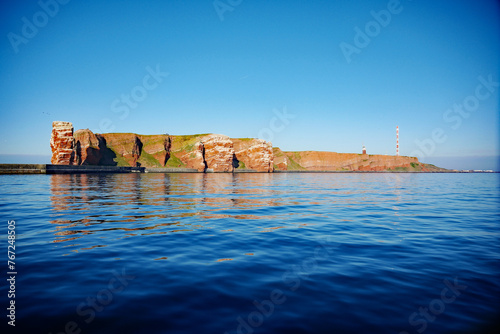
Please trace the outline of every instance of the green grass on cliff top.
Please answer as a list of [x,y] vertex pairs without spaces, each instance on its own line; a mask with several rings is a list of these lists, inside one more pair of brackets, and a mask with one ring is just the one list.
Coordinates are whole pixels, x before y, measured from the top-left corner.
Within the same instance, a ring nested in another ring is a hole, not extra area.
[[209,133],[205,134],[201,134],[185,135],[172,135],[172,140],[179,141],[186,141],[209,135]]
[[165,141],[165,137],[164,137],[157,135],[142,135],[141,134],[140,139],[143,145],[143,147],[146,146],[158,144],[163,144]]
[[273,147],[273,151],[274,157],[281,157],[285,155],[279,148],[275,147]]
[[194,148],[195,144],[199,141],[199,138],[207,135],[209,134],[196,134],[194,135],[189,135],[171,136],[172,138],[172,148],[174,152],[182,152],[180,151],[191,152]]

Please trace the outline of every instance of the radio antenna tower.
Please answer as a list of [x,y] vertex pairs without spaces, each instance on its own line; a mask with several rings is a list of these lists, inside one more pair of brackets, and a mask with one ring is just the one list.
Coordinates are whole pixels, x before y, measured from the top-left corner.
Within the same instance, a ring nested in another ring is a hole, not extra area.
[[397,125],[396,132],[396,155],[399,156],[399,128]]

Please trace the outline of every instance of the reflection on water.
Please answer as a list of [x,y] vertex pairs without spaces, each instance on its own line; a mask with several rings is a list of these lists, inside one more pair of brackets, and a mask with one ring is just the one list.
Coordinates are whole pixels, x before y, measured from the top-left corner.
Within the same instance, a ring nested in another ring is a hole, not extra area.
[[[128,174],[80,174],[51,176],[51,201],[55,219],[50,221],[54,226],[54,242],[61,243],[71,242],[87,236],[125,238],[141,235],[164,234],[179,232],[191,232],[203,229],[214,229],[210,221],[249,220],[256,232],[271,232],[285,228],[303,228],[331,218],[331,212],[320,208],[340,206],[351,207],[359,203],[370,204],[374,191],[380,192],[388,183],[397,189],[400,185],[399,176],[385,176],[378,178],[366,178],[362,175],[356,176],[359,180],[353,185],[348,178],[327,177],[329,182],[324,183],[325,175],[312,183],[310,177],[301,181],[301,176],[284,174],[276,175],[264,173],[238,174],[223,173],[219,174],[140,174],[132,173]],[[376,200],[390,201],[396,213],[401,192],[385,187],[390,192],[378,194]],[[234,232],[233,228],[221,227],[218,232]],[[294,221],[304,216],[306,221]],[[266,222],[263,227],[259,223],[262,219]],[[270,220],[278,223],[269,226]],[[283,221],[294,222],[283,225]],[[397,223],[397,216],[392,224]]]
[[250,174],[245,177],[235,174],[131,174],[93,174],[51,175],[51,199],[54,215],[62,218],[50,220],[54,227],[55,242],[65,242],[75,240],[86,235],[116,230],[127,232],[123,237],[155,233],[161,234],[177,232],[187,232],[202,228],[211,228],[206,224],[208,220],[229,218],[240,219],[269,219],[273,216],[255,214],[253,209],[280,206],[283,202],[279,196],[279,191],[271,186],[271,176],[267,174]]
[[[143,332],[236,333],[241,319],[247,320],[274,291],[281,290],[286,296],[286,302],[275,306],[274,313],[253,333],[334,333],[383,333],[416,332],[417,328],[408,322],[408,317],[436,299],[443,288],[443,279],[458,280],[469,287],[433,322],[429,322],[429,332],[454,332],[477,324],[483,317],[496,315],[499,291],[498,248],[498,175],[470,174],[152,174],[125,174],[9,176],[0,179],[0,209],[19,223],[19,279],[20,323],[37,328],[28,332],[60,333],[70,321],[76,321],[83,333],[138,333]],[[82,302],[102,295],[113,272],[124,270],[137,278],[89,323],[76,310]]]

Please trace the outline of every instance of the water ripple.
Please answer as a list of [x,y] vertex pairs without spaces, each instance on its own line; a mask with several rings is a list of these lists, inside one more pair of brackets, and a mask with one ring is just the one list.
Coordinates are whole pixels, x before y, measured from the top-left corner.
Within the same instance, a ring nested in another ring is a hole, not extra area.
[[[6,219],[16,219],[19,268],[17,300],[19,304],[18,323],[32,332],[61,332],[69,321],[74,321],[83,332],[101,333],[172,332],[245,333],[391,333],[418,333],[425,320],[428,334],[480,330],[491,324],[500,308],[500,224],[498,174],[126,174],[97,175],[16,175],[0,177],[0,210]],[[430,322],[418,313],[420,308],[438,307],[443,290],[455,281],[465,288]],[[110,292],[110,284],[123,272],[132,277],[120,291]],[[99,300],[102,311],[92,311],[87,298]],[[417,311],[414,321],[408,319]]]

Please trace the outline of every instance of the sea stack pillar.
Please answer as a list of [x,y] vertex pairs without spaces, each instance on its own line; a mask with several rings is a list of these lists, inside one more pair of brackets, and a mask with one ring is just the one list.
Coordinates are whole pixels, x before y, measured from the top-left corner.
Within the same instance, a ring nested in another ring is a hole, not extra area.
[[51,163],[58,165],[69,165],[73,164],[74,156],[74,146],[73,127],[71,122],[54,121],[52,124],[52,131],[50,143],[52,154]]

